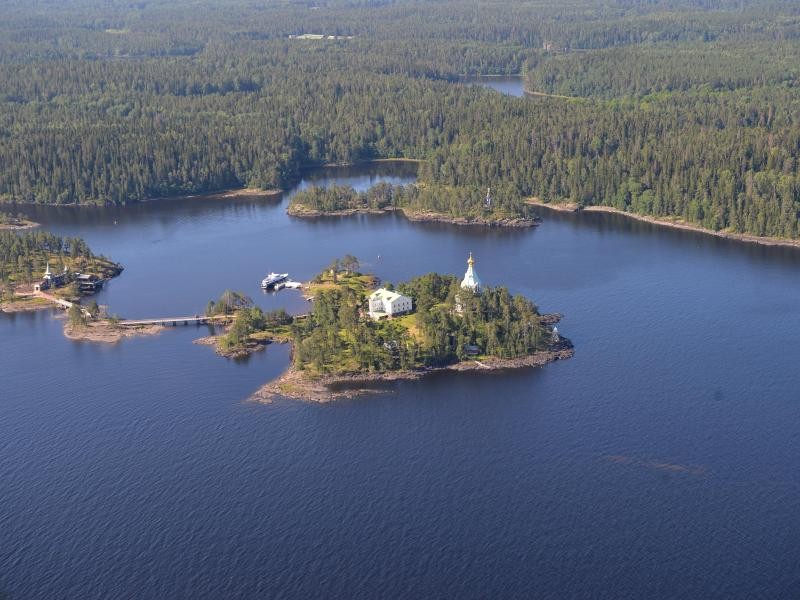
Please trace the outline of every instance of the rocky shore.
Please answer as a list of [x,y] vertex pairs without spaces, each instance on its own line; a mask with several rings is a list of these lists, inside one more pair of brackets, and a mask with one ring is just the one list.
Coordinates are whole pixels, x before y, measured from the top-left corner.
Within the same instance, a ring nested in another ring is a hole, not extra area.
[[40,297],[30,295],[28,296],[17,297],[13,299],[0,302],[0,312],[7,313],[14,313],[27,312],[51,308],[53,308],[53,304],[49,301]]
[[325,403],[339,399],[351,398],[361,395],[385,391],[384,383],[391,382],[416,380],[432,373],[447,371],[465,372],[469,371],[496,372],[505,370],[538,367],[559,360],[564,360],[573,356],[574,348],[569,340],[562,338],[559,342],[554,344],[547,350],[540,351],[528,356],[512,359],[504,359],[493,357],[481,359],[468,359],[448,366],[381,373],[324,376],[319,378],[311,378],[304,372],[291,367],[280,377],[266,384],[253,394],[252,399],[259,402],[271,402],[278,398],[285,398]]
[[270,341],[253,341],[243,346],[238,346],[231,349],[224,349],[219,343],[223,335],[210,335],[194,340],[193,343],[199,345],[211,346],[217,355],[227,358],[236,359],[244,358],[248,356],[253,352],[262,351]]
[[149,335],[155,335],[161,332],[165,328],[155,325],[136,327],[120,327],[108,321],[94,321],[81,326],[74,326],[67,322],[64,327],[64,335],[69,339],[76,341],[85,341],[105,343],[116,343],[127,337],[135,337]]
[[559,212],[565,212],[576,213],[580,212],[617,214],[634,220],[664,227],[699,233],[725,239],[768,246],[778,246],[800,248],[800,240],[794,240],[790,239],[724,231],[716,231],[686,222],[678,218],[657,217],[632,213],[608,206],[590,206],[582,207],[575,203],[566,202],[558,203],[545,203],[535,198],[526,200],[526,204],[536,207],[541,207]]
[[280,197],[284,190],[279,189],[273,189],[265,190],[258,188],[230,188],[232,189],[177,196],[162,196],[145,199],[145,202],[165,201],[181,199],[205,200],[238,199],[254,200]]
[[417,222],[438,222],[459,225],[470,225],[494,227],[521,228],[528,228],[538,226],[542,220],[538,218],[520,217],[496,218],[472,217],[452,217],[438,213],[432,212],[412,212],[404,210],[404,214],[409,220]]
[[18,224],[14,224],[4,223],[0,224],[0,230],[6,230],[19,231],[23,230],[32,229],[40,226],[40,224],[36,222],[28,220],[26,220],[22,223]]
[[537,226],[542,220],[538,218],[517,217],[499,218],[471,217],[455,217],[430,211],[413,211],[403,208],[388,207],[383,209],[363,208],[346,209],[334,211],[322,211],[308,208],[298,204],[291,204],[286,210],[288,215],[300,218],[335,217],[353,216],[359,214],[377,215],[398,212],[402,213],[408,220],[416,222],[431,222],[444,223],[465,226],[469,225],[495,227],[526,228]]

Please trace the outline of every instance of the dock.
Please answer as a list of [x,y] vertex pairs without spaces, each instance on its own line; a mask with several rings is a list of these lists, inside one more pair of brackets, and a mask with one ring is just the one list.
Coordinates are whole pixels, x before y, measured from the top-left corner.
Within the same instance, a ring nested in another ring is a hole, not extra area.
[[303,284],[299,282],[291,280],[286,280],[275,284],[268,289],[272,291],[278,291],[282,289],[301,289]]

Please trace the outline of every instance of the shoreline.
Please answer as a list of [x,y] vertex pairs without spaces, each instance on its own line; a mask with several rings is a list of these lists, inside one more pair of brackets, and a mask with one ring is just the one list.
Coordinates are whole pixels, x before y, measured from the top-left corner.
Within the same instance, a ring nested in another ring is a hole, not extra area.
[[541,98],[551,98],[567,100],[586,100],[587,98],[576,96],[570,96],[557,94],[553,94],[539,91],[531,90],[523,87],[523,92],[524,96],[534,97]]
[[263,385],[251,396],[251,400],[263,403],[270,403],[279,398],[325,403],[341,399],[347,399],[367,394],[385,392],[379,385],[392,382],[418,380],[428,375],[441,372],[499,372],[518,369],[540,367],[555,361],[570,359],[574,354],[574,347],[568,339],[564,338],[546,350],[539,351],[527,356],[511,359],[488,357],[481,360],[476,359],[468,359],[446,366],[387,372],[343,375],[328,375],[318,378],[312,378],[290,364],[285,372],[275,379]]
[[517,228],[529,228],[537,226],[541,223],[541,219],[537,218],[515,217],[492,219],[481,217],[453,217],[440,213],[425,211],[414,212],[404,208],[388,207],[382,209],[364,208],[353,208],[326,212],[307,208],[301,205],[290,205],[286,212],[290,217],[303,218],[346,217],[360,214],[373,215],[389,214],[399,212],[408,220],[414,222],[443,223],[461,226],[475,226]]
[[82,341],[114,344],[125,338],[143,336],[149,336],[158,334],[165,329],[163,326],[155,325],[151,325],[139,327],[121,327],[114,325],[107,321],[96,321],[77,328],[66,322],[64,326],[64,336],[68,339],[75,341]]
[[237,199],[250,199],[271,198],[278,197],[285,192],[281,189],[274,189],[264,190],[257,188],[251,188],[244,187],[240,188],[229,188],[216,191],[194,194],[171,196],[162,196],[144,199],[138,202],[133,202],[121,205],[122,206],[130,205],[139,203],[160,202],[183,199],[206,200]]
[[220,343],[221,338],[226,334],[224,333],[205,336],[192,341],[193,344],[207,346],[211,347],[218,356],[229,359],[238,359],[245,358],[254,353],[265,350],[267,345],[273,343],[277,343],[273,339],[266,339],[262,341],[250,341],[246,344],[229,350],[225,350],[221,348]]
[[312,170],[318,168],[341,168],[361,166],[370,164],[393,163],[422,164],[420,163],[426,162],[422,159],[400,157],[396,158],[387,158],[365,159],[352,162],[338,163],[324,163],[320,165],[312,165],[299,169],[302,171]]
[[36,296],[31,295],[18,297],[13,299],[4,301],[0,301],[0,313],[7,314],[11,314],[35,311],[52,308],[56,308],[56,305],[47,299]]
[[0,231],[20,231],[24,230],[33,229],[41,226],[41,224],[33,221],[26,220],[24,224],[20,225],[8,224],[0,224]]
[[[286,191],[282,189],[274,189],[264,190],[257,188],[237,187],[214,191],[168,196],[156,196],[117,204],[111,203],[93,203],[95,202],[61,204],[26,202],[0,202],[0,208],[4,205],[43,207],[68,208],[76,209],[117,207],[122,208],[143,204],[159,202],[166,202],[184,199],[205,200],[236,199],[263,199],[279,197]],[[28,229],[42,226],[38,223],[30,222],[33,224],[18,229]]]
[[[185,194],[150,197],[118,204],[107,202],[97,202],[57,204],[30,202],[23,202],[8,200],[0,201],[0,206],[35,206],[81,208],[123,207],[152,202],[160,202],[184,199],[209,200],[232,199],[270,199],[280,197],[288,189],[276,188],[264,190],[259,188],[245,187],[232,187],[213,191]],[[372,164],[388,164],[395,163],[420,164],[426,161],[422,159],[400,157],[398,158],[384,158],[368,159],[344,163],[329,163],[305,165],[298,168],[301,173],[318,169],[333,168],[354,167]],[[9,226],[7,228],[22,229],[39,227],[40,223],[30,222],[32,224],[21,227]],[[297,184],[299,180],[290,182],[289,189]],[[0,230],[5,228],[1,225]]]
[[608,206],[588,206],[582,208],[574,203],[559,203],[549,204],[533,199],[524,201],[531,206],[544,208],[558,212],[565,212],[577,214],[582,212],[615,214],[638,221],[662,227],[704,234],[727,240],[766,246],[800,248],[800,240],[795,240],[766,236],[759,236],[752,234],[723,231],[716,231],[686,222],[679,219],[673,220],[662,217],[657,217],[632,213]]

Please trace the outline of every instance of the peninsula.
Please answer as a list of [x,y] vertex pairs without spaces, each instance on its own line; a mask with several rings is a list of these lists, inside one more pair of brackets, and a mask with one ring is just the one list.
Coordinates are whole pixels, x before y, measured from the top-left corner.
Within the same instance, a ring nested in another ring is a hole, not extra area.
[[[556,327],[560,315],[541,315],[531,301],[519,295],[514,296],[504,287],[485,286],[477,275],[474,258],[470,255],[463,280],[451,275],[430,273],[394,286],[388,283],[379,288],[376,277],[359,273],[357,259],[350,257],[335,261],[306,286],[306,292],[313,297],[313,308],[308,314],[291,316],[282,311],[266,313],[248,303],[235,311],[232,324],[224,335],[200,341],[215,344],[219,353],[228,356],[241,356],[269,342],[292,343],[291,366],[280,378],[265,385],[254,396],[264,401],[282,397],[322,402],[367,392],[379,382],[416,379],[434,371],[494,370],[537,366],[573,356],[573,347],[569,340],[560,336]],[[224,310],[242,299],[228,292]],[[213,314],[218,303],[213,303],[208,314]]]
[[293,196],[287,209],[288,215],[304,218],[327,216],[347,216],[357,214],[376,214],[399,212],[411,221],[426,222],[442,222],[460,225],[478,225],[504,227],[534,227],[541,221],[531,214],[526,205],[508,197],[504,194],[493,194],[491,189],[465,188],[417,183],[403,186],[383,182],[375,185],[362,193],[349,186],[313,187],[299,192]]
[[757,235],[735,231],[729,228],[717,230],[704,227],[691,223],[680,217],[670,216],[652,216],[610,206],[600,205],[582,205],[575,202],[566,201],[560,202],[544,202],[537,198],[530,198],[525,201],[528,206],[543,208],[556,212],[569,213],[604,213],[620,215],[630,219],[661,227],[693,232],[734,241],[767,246],[778,246],[800,248],[800,240],[777,236]]
[[82,296],[92,294],[102,287],[104,282],[120,274],[124,268],[107,258],[93,253],[84,240],[77,238],[64,238],[42,231],[29,231],[19,234],[8,231],[0,231],[0,311],[11,312],[40,309],[57,304],[66,308]]

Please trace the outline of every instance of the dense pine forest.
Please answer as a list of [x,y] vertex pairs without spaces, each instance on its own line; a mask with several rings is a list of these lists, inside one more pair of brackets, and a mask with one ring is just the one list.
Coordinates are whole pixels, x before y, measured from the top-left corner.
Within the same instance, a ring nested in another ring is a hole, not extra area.
[[[451,213],[474,211],[491,185],[496,203],[511,211],[523,210],[524,198],[607,205],[642,214],[677,217],[709,228],[791,238],[800,236],[800,122],[800,4],[786,0],[639,0],[495,1],[479,4],[456,0],[420,3],[409,0],[251,3],[241,0],[197,4],[182,0],[112,1],[76,0],[4,4],[0,33],[0,200],[22,203],[117,203],[239,186],[284,188],[307,166],[393,157],[420,158],[419,176],[429,192],[416,201],[422,206],[445,205]],[[459,83],[466,75],[523,73],[530,90],[572,97],[512,97]],[[348,39],[297,39],[304,34],[345,35]]]
[[[357,273],[342,273],[335,284],[317,287],[312,312],[308,318],[295,320],[290,330],[294,343],[293,363],[296,368],[317,375],[343,373],[382,372],[428,366],[443,366],[465,359],[471,345],[479,355],[508,359],[524,357],[549,348],[551,344],[550,333],[533,303],[520,295],[512,296],[505,287],[485,288],[480,295],[462,290],[456,277],[429,273],[398,285],[398,291],[414,297],[414,313],[399,318],[375,321],[365,317],[367,288],[360,284],[361,275]],[[273,320],[266,328],[281,328],[284,324]]]

